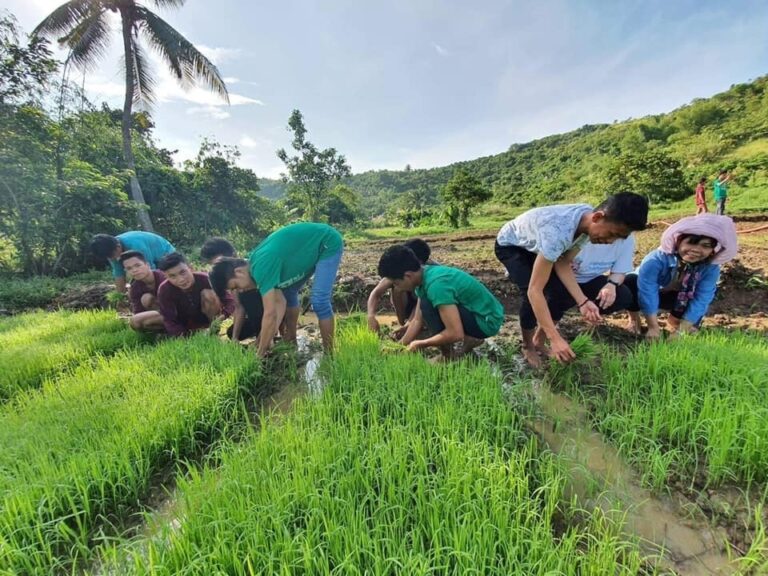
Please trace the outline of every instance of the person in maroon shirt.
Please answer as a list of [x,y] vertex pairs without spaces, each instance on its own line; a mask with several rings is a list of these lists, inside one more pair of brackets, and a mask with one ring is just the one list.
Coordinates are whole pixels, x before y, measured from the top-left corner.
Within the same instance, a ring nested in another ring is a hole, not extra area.
[[133,314],[129,321],[130,327],[137,331],[159,331],[164,329],[163,319],[158,309],[158,305],[156,296],[160,285],[165,279],[163,272],[151,269],[143,253],[135,250],[131,250],[122,253],[119,259],[131,281],[129,293],[129,299],[131,310]]
[[705,192],[705,188],[707,180],[706,178],[701,178],[695,190],[695,199],[697,210],[696,215],[708,212],[706,201]]
[[220,300],[213,291],[207,274],[193,271],[180,253],[171,253],[160,260],[156,266],[165,273],[166,279],[159,287],[157,297],[160,311],[166,332],[172,336],[185,336],[196,330],[208,328],[214,318],[221,314],[228,316],[233,313],[235,302],[229,294]]

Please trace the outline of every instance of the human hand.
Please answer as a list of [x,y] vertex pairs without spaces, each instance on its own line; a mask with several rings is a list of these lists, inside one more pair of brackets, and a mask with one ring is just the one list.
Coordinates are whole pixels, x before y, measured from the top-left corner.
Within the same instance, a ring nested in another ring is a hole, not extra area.
[[645,338],[649,340],[655,340],[659,339],[661,335],[661,331],[659,325],[653,326],[649,325],[646,333]]
[[600,312],[598,307],[595,303],[591,301],[586,301],[579,309],[580,313],[585,320],[591,324],[596,324],[600,322],[601,318]]
[[375,316],[376,315],[371,315],[373,316],[368,316],[367,319],[368,328],[372,331],[376,333],[380,333],[380,325]]
[[404,336],[407,330],[408,326],[407,325],[398,328],[392,332],[392,339],[397,341],[401,340]]
[[421,349],[421,341],[417,340],[416,340],[407,345],[407,351],[409,352],[415,352]]
[[616,297],[617,286],[611,283],[607,283],[600,291],[596,299],[597,303],[601,309],[605,309],[610,307],[615,301]]
[[550,346],[551,354],[559,363],[568,363],[577,357],[566,340],[559,336],[550,340]]

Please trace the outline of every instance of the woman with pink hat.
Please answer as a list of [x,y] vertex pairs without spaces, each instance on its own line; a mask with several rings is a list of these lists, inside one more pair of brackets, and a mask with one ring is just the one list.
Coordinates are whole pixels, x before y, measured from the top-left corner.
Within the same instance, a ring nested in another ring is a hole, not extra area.
[[644,315],[648,329],[645,337],[651,339],[659,338],[661,331],[658,321],[658,310],[669,310],[668,327],[672,333],[696,331],[715,295],[720,272],[720,265],[732,259],[738,251],[738,246],[735,226],[729,217],[712,214],[701,215],[683,218],[671,226],[663,233],[660,246],[645,257],[637,270],[627,276],[624,283],[632,292],[634,302],[627,308],[630,312],[630,331],[640,333],[640,311]]

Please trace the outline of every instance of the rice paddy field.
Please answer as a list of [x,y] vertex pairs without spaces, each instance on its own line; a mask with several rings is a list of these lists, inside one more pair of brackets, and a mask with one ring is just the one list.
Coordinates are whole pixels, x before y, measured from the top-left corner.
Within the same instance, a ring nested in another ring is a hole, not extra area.
[[[764,335],[707,331],[695,337],[617,350],[582,336],[575,343],[582,361],[566,368],[553,366],[542,374],[520,371],[512,343],[490,342],[482,357],[439,365],[384,344],[353,317],[342,323],[335,355],[309,362],[303,376],[297,366],[307,359],[290,350],[262,365],[251,349],[206,335],[176,340],[140,342],[112,312],[29,313],[0,320],[0,575],[26,575],[478,574],[525,575],[768,574],[768,539],[765,534],[768,468],[768,347]],[[271,402],[289,389],[291,402]]]

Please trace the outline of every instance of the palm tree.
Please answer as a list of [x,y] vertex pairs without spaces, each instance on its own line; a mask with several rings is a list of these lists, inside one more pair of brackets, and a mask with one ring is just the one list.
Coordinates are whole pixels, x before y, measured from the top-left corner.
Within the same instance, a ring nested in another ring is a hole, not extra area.
[[[32,34],[47,37],[57,37],[60,44],[70,50],[66,61],[82,69],[91,68],[104,53],[109,43],[108,12],[119,13],[124,51],[125,93],[122,120],[123,153],[126,166],[130,172],[131,197],[139,206],[139,222],[146,231],[153,229],[135,171],[135,159],[132,151],[131,132],[132,107],[135,102],[150,105],[153,101],[154,80],[148,67],[144,50],[139,42],[140,36],[160,55],[174,76],[185,85],[200,81],[229,103],[227,88],[215,65],[169,24],[135,0],[70,0],[57,8],[38,25]],[[149,0],[157,7],[182,7],[187,0]]]

